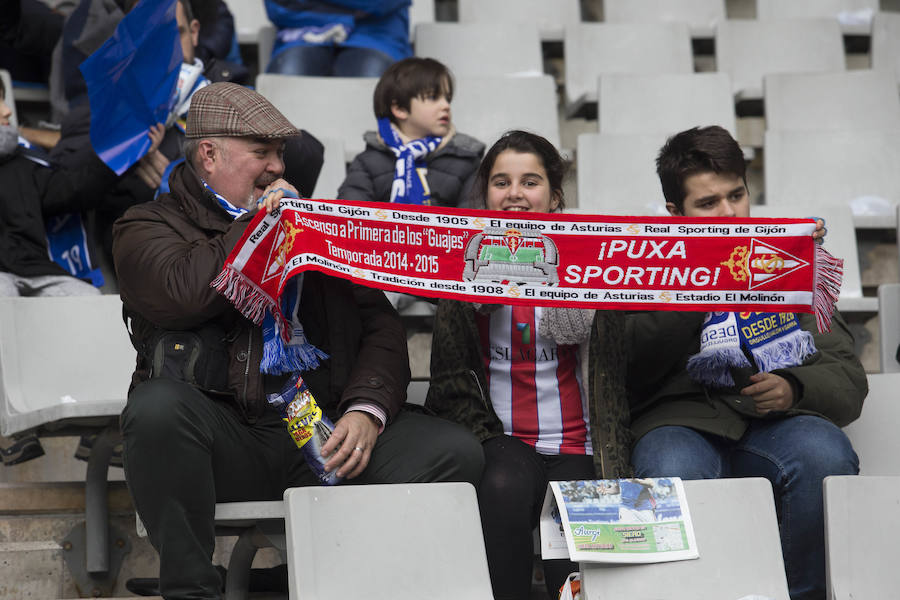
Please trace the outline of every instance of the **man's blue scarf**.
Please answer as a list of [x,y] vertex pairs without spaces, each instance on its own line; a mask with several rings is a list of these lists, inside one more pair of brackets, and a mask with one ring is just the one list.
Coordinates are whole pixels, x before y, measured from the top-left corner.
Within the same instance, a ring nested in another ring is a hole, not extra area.
[[696,381],[711,387],[730,387],[736,384],[729,369],[755,366],[759,371],[770,372],[776,369],[797,366],[817,351],[811,334],[800,327],[796,316],[792,313],[744,313],[715,312],[706,314],[701,335],[701,351],[689,358],[687,365],[688,374]]
[[381,138],[392,151],[396,157],[394,179],[391,191],[390,202],[409,204],[430,204],[430,191],[424,176],[419,176],[418,169],[427,167],[425,157],[440,145],[442,138],[430,136],[420,139],[414,140],[404,144],[398,132],[391,124],[388,118],[379,118],[378,123],[378,128]]
[[[271,312],[267,310],[263,318],[262,329],[264,343],[263,356],[260,365],[260,371],[269,374],[276,374],[302,372],[318,368],[320,360],[328,359],[328,355],[307,341],[299,315],[300,299],[302,290],[303,278],[302,274],[291,279],[287,284],[281,297],[280,309],[290,322],[291,328],[289,340],[286,344]],[[235,206],[222,196],[214,191],[206,182],[201,180],[205,188],[214,196],[221,207],[234,219],[248,212],[245,208]]]

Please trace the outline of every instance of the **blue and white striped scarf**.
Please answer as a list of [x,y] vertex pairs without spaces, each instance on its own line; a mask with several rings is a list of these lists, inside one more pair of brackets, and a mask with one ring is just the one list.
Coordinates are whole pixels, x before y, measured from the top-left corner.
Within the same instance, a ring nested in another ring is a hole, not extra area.
[[[274,318],[268,309],[265,313],[262,324],[264,345],[260,371],[269,374],[276,374],[302,372],[318,368],[320,361],[328,358],[328,354],[308,342],[299,315],[303,278],[302,274],[291,279],[287,284],[281,297],[280,309],[290,322],[289,342],[285,343],[278,326],[279,321]],[[202,184],[214,196],[221,207],[234,219],[250,211],[247,209],[235,206],[222,196],[214,191],[206,182],[201,179]]]
[[430,193],[425,178],[418,175],[418,170],[426,167],[425,157],[440,145],[442,137],[427,136],[404,144],[398,132],[391,124],[388,118],[379,118],[378,123],[379,133],[383,141],[392,151],[396,157],[394,177],[390,198],[390,202],[409,204],[425,205],[430,204]]

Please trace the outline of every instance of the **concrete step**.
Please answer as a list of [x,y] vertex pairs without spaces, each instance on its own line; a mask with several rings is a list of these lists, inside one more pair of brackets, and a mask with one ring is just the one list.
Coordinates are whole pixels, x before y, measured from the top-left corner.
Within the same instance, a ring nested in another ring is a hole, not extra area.
[[0,569],[4,574],[0,583],[0,599],[18,599],[33,598],[38,599],[63,597],[63,575],[65,567],[62,557],[62,547],[55,541],[41,541],[39,542],[12,542],[0,543]]
[[[84,513],[69,513],[0,515],[0,600],[51,599],[91,597],[95,590],[74,577],[66,560],[68,553],[79,551],[64,543],[72,530],[84,520]],[[135,597],[125,589],[125,581],[132,577],[152,577],[158,573],[158,556],[145,538],[138,538],[135,531],[134,512],[111,514],[111,525],[124,536],[123,545],[131,548],[122,559],[120,571],[110,584],[106,597]]]
[[[45,455],[17,465],[0,467],[0,482],[41,482],[84,481],[86,472],[86,462],[74,458],[74,454],[79,442],[79,437],[61,436],[63,437],[43,437],[39,439],[44,450]],[[108,476],[109,480],[124,480],[124,469],[117,467],[110,467]]]
[[[83,513],[85,509],[85,482],[30,482],[0,483],[0,516],[9,516],[48,513]],[[113,481],[108,484],[109,511],[114,512],[133,512],[134,510],[125,482]]]

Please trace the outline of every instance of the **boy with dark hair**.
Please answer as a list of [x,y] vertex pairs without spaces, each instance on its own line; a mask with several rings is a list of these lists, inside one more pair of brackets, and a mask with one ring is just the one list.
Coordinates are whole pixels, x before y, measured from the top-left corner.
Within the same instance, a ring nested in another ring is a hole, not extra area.
[[[755,476],[770,479],[774,490],[789,588],[792,600],[825,598],[825,570],[822,481],[826,475],[858,474],[858,459],[841,427],[858,418],[867,390],[866,374],[854,352],[853,338],[843,318],[836,311],[830,332],[818,333],[812,315],[780,315],[787,324],[775,334],[778,352],[770,352],[773,346],[740,334],[742,322],[766,318],[765,313],[732,313],[648,312],[628,315],[627,334],[631,347],[628,380],[634,440],[632,459],[637,477],[678,476],[687,479]],[[657,157],[657,169],[670,214],[691,217],[750,217],[750,207],[742,151],[730,134],[719,126],[686,130],[669,139]],[[725,322],[733,324],[735,354],[709,343],[709,330],[726,331]]]
[[669,211],[676,210],[675,214],[684,214],[684,201],[686,194],[683,182],[690,176],[704,173],[729,174],[739,177],[741,185],[735,185],[735,195],[745,195],[748,189],[746,177],[746,165],[742,151],[737,143],[725,129],[715,126],[701,129],[696,128],[685,131],[668,139],[660,151],[657,161],[657,171]]
[[338,192],[340,199],[454,206],[466,206],[469,191],[484,150],[484,145],[472,137],[455,132],[451,119],[450,104],[453,94],[453,77],[444,65],[434,59],[414,57],[394,63],[384,72],[374,91],[373,104],[379,130],[365,133],[366,149],[354,159]]

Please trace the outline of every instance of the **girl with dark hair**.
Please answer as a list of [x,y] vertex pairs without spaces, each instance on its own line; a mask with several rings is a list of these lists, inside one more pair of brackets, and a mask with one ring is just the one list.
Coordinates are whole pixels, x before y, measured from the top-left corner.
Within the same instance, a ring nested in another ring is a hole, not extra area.
[[[425,405],[441,416],[468,426],[482,441],[486,464],[478,492],[486,550],[495,599],[530,598],[534,555],[533,530],[537,524],[548,481],[627,477],[629,470],[628,408],[624,392],[623,321],[618,313],[579,309],[484,305],[442,300],[436,312],[431,361],[431,384]],[[551,143],[536,134],[513,130],[502,136],[486,154],[475,177],[473,206],[508,212],[558,212],[564,207],[563,181],[567,165]],[[544,561],[545,583],[550,597],[555,598],[569,573],[578,567],[567,560]]]

